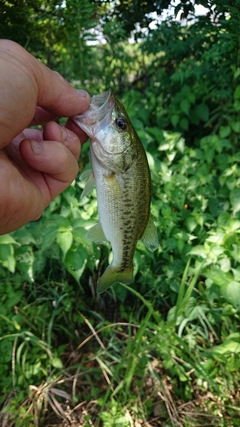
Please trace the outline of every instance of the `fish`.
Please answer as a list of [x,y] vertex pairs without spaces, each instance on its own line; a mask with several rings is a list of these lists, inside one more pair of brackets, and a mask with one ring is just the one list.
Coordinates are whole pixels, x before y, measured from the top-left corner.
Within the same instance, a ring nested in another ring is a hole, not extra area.
[[158,232],[150,214],[151,192],[151,179],[149,167],[145,150],[133,126],[123,105],[113,96],[112,92],[109,90],[100,94],[92,96],[89,109],[82,113],[71,118],[90,138],[90,146],[92,170],[83,172],[81,179],[88,179],[81,197],[88,195],[96,184],[96,188],[99,222],[88,231],[86,237],[95,243],[102,244],[108,241],[111,245],[113,257],[111,262],[98,281],[97,292],[102,293],[115,283],[130,284],[133,280],[133,258],[138,240],[141,239],[147,248],[152,252],[159,247]]

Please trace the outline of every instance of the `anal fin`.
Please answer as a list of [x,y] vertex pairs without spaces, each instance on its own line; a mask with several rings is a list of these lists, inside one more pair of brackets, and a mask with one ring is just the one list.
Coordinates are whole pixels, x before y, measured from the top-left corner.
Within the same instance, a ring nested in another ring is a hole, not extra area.
[[103,231],[102,227],[100,223],[98,223],[89,229],[86,235],[86,238],[96,243],[103,243],[107,242],[107,240]]
[[154,252],[159,246],[159,241],[156,227],[153,220],[153,218],[150,214],[149,220],[143,235],[141,238],[142,241],[147,248],[152,252]]

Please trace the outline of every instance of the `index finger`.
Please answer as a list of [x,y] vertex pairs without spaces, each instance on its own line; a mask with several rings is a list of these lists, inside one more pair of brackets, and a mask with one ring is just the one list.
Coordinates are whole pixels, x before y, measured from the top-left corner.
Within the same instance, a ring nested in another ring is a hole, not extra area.
[[[32,121],[29,126],[31,126],[42,125],[50,122],[56,120],[57,116],[53,114],[48,112],[41,107],[37,107],[35,113],[34,117]],[[64,127],[65,127],[74,132],[79,138],[81,142],[82,143],[86,142],[89,138],[87,134],[78,126],[75,123],[71,118],[68,118],[68,119],[64,125]]]
[[7,40],[0,40],[1,53],[7,55],[8,63],[13,67],[24,73],[37,84],[37,95],[37,105],[38,105],[57,116],[72,116],[85,111],[89,107],[90,101],[90,96],[85,90],[79,91],[75,89],[57,72],[51,70],[28,52],[22,47],[13,41]]
[[66,117],[73,116],[79,113],[86,111],[90,104],[90,96],[85,90],[76,90],[57,72],[51,70],[37,60],[36,58],[32,57],[33,64],[39,64],[34,70],[33,69],[38,87],[38,96],[37,105],[42,107],[47,111],[59,117],[60,116]]
[[90,97],[88,93],[84,91],[77,91],[61,76],[56,72],[49,69],[18,44],[9,40],[0,40],[0,49],[1,91],[1,105],[0,118],[1,146],[3,147],[32,122],[35,112],[36,106],[40,106],[46,111],[56,117],[64,116],[65,117],[73,116],[85,111],[89,107],[90,101]]

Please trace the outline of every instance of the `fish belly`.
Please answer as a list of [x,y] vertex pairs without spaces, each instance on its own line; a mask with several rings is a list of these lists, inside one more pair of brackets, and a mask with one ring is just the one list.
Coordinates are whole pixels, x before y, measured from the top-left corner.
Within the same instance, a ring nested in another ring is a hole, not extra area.
[[149,186],[150,186],[148,174],[143,175],[143,168],[139,167],[138,171],[131,168],[123,174],[114,174],[107,170],[95,159],[93,163],[93,172],[96,180],[96,184],[99,216],[101,225],[107,240],[111,243],[113,255],[113,258],[111,266],[120,272],[126,269],[132,269],[134,252],[138,239],[140,239],[146,227],[149,216],[150,197]]

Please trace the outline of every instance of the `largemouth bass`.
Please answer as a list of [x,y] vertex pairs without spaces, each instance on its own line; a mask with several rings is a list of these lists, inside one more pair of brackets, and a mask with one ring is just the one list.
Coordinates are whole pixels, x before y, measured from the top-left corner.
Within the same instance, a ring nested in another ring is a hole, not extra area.
[[[150,251],[155,250],[159,246],[157,232],[150,213],[151,191],[151,178],[146,154],[141,142],[123,106],[113,96],[110,90],[101,94],[92,97],[89,109],[80,115],[73,117],[74,122],[91,138],[90,148],[91,154],[92,170],[82,195],[87,195],[92,189],[95,183],[96,187],[99,218],[100,222],[88,231],[87,238],[97,243],[110,242],[113,254],[112,261],[98,281],[97,292],[101,293],[117,282],[129,284],[133,281],[133,258],[137,242],[140,238]],[[89,173],[84,172],[83,179]]]

